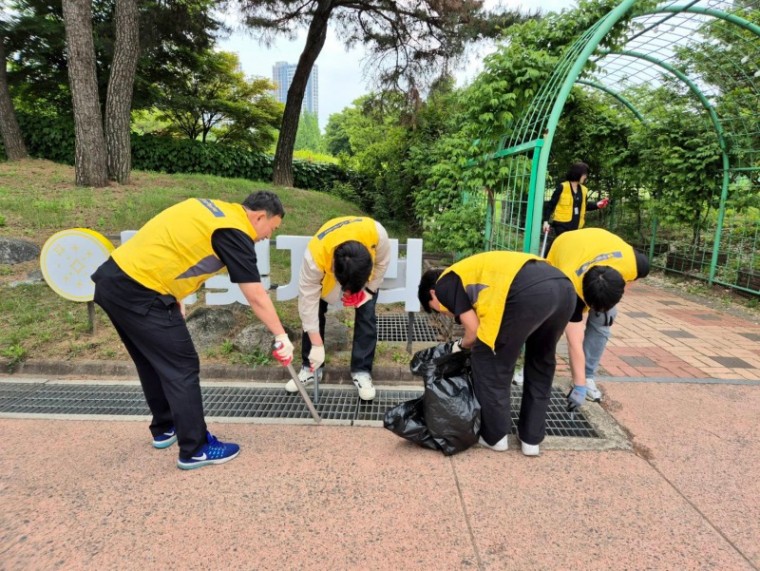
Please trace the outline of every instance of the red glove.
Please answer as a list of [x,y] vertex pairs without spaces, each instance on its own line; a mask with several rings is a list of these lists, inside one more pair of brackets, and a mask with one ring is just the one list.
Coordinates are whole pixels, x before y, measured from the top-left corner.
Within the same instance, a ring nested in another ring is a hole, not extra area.
[[597,207],[600,209],[602,209],[606,207],[609,203],[609,198],[605,198],[597,202]]
[[293,360],[294,348],[287,335],[288,334],[281,334],[275,337],[275,342],[273,346],[272,356],[279,361],[281,365],[286,366],[290,364]]
[[342,297],[342,302],[345,307],[352,307],[357,308],[369,301],[372,297],[372,295],[364,289],[359,292],[355,293],[345,292]]

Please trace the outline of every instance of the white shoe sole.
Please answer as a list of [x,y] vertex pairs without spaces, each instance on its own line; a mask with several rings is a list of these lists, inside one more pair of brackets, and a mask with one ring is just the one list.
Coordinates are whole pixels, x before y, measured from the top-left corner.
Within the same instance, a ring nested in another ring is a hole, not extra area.
[[531,445],[521,441],[521,450],[524,456],[534,457],[539,456],[540,452],[540,445]]
[[[285,386],[286,392],[291,393],[295,393],[299,392],[295,382],[291,380]],[[302,385],[305,389],[310,387],[315,383],[312,381],[306,383],[302,383]]]
[[359,398],[363,401],[369,402],[370,401],[374,400],[375,396],[376,396],[376,392],[373,388],[371,392],[368,391],[362,392],[361,388],[358,392]]
[[499,441],[495,445],[490,445],[481,437],[479,437],[479,446],[489,449],[493,451],[502,452],[508,450],[508,434]]
[[169,447],[178,441],[176,435],[164,441],[153,441],[152,446],[157,449],[164,449]]
[[177,467],[184,470],[190,470],[210,465],[216,465],[225,463],[235,458],[239,455],[240,451],[238,450],[235,454],[221,459],[207,460],[198,462],[188,463],[183,463],[180,459],[177,463]]

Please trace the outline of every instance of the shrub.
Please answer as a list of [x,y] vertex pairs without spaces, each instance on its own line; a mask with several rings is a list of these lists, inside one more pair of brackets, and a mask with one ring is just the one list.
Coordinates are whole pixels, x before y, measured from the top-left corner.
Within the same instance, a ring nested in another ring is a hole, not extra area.
[[[134,169],[171,173],[184,173],[207,174],[232,178],[242,178],[252,180],[271,180],[273,171],[273,156],[262,153],[252,152],[242,147],[217,143],[210,143],[150,134],[140,134],[132,133],[132,165]],[[73,119],[51,114],[31,114],[22,112],[17,115],[30,156],[67,164],[74,164],[74,149],[75,141]],[[349,185],[358,190],[367,185],[362,176],[338,164],[305,160],[293,160],[294,183],[297,187],[327,192],[337,184]],[[5,152],[0,142],[0,152]]]

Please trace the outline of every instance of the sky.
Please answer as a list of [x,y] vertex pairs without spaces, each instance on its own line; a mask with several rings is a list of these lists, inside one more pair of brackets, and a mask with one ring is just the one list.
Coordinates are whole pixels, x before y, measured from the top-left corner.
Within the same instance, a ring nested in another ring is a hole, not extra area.
[[[371,90],[371,79],[364,77],[363,63],[364,51],[361,45],[349,51],[337,40],[334,31],[330,30],[324,47],[317,60],[319,91],[319,125],[323,130],[330,115],[341,111],[351,105],[353,101]],[[218,49],[238,54],[243,72],[250,76],[272,77],[272,66],[279,61],[297,63],[304,45],[305,30],[299,34],[298,40],[290,41],[281,38],[269,48],[243,31],[234,31],[230,38],[219,42]],[[504,0],[500,4],[528,11],[540,9],[545,12],[556,11],[573,6],[574,0]],[[490,47],[473,56],[456,75],[458,84],[463,85],[472,80],[482,69],[481,59],[495,48]],[[498,2],[486,0],[486,7],[493,8]]]

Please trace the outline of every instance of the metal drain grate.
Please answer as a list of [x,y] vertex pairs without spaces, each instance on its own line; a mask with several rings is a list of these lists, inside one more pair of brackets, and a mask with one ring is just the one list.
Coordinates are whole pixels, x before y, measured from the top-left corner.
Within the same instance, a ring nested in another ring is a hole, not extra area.
[[[379,341],[402,342],[407,342],[408,322],[409,318],[407,314],[382,314],[377,316],[377,332]],[[428,315],[423,313],[417,313],[414,317],[412,332],[413,342],[438,342],[440,339],[440,334],[432,325]]]
[[[125,416],[130,415],[150,415],[141,388],[133,385],[122,386],[89,384],[0,383],[0,413],[103,415]],[[299,395],[286,393],[283,388],[202,387],[206,416],[236,418],[310,419],[309,411]],[[376,398],[368,403],[361,401],[353,388],[321,390],[316,408],[323,419],[350,422],[382,421],[386,411],[402,402],[420,397],[422,390],[378,390]],[[599,437],[595,430],[581,413],[572,418],[565,410],[565,396],[553,388],[547,418],[547,436]],[[517,423],[522,393],[520,388],[512,387],[511,414],[513,423]]]

